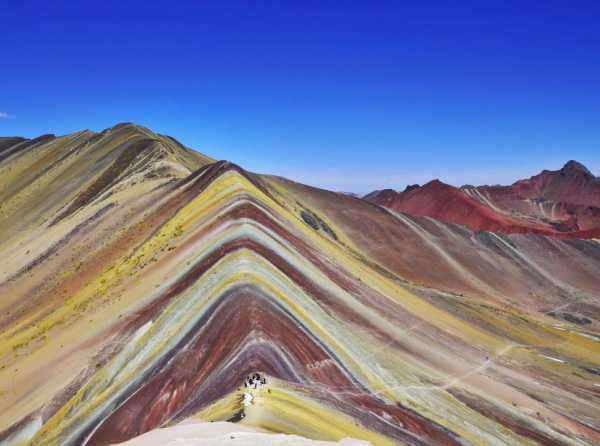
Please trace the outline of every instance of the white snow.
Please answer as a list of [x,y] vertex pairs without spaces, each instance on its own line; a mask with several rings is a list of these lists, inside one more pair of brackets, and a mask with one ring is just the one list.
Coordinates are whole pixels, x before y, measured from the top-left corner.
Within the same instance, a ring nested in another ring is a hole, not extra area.
[[540,355],[543,357],[553,361],[561,363],[565,363],[566,362],[560,359],[545,355]]

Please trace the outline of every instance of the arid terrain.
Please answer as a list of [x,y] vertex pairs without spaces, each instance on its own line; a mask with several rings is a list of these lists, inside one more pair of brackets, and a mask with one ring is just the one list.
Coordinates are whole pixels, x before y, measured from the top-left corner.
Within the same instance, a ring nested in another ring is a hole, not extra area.
[[[508,186],[452,186],[436,181],[402,191],[382,190],[360,198],[307,186],[281,177],[255,174],[231,162],[214,160],[141,126],[124,123],[98,133],[87,130],[63,136],[46,135],[33,139],[0,137],[0,445],[60,445],[163,444],[167,432],[185,432],[200,441],[214,431],[219,444],[317,444],[321,440],[349,445],[506,445],[593,446],[600,442],[600,180],[575,160]],[[239,431],[248,443],[235,443]]]

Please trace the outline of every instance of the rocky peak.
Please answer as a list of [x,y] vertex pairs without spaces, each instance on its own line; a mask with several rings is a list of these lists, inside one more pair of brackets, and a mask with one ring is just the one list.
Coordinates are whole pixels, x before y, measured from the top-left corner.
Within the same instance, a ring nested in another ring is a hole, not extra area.
[[592,174],[585,166],[578,162],[573,160],[570,160],[565,164],[561,170],[561,172],[565,173],[576,174],[582,174],[586,175],[593,176]]

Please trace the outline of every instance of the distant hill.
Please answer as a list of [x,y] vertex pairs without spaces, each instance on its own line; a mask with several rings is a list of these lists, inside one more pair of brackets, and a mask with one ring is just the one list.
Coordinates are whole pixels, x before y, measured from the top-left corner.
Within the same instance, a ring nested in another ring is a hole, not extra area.
[[464,225],[474,230],[508,233],[533,233],[562,238],[600,238],[600,180],[581,164],[570,160],[561,170],[544,172],[525,180],[520,180],[509,186],[465,186],[458,188],[443,183],[438,180],[431,181],[423,186],[412,186],[401,193],[390,189],[373,192],[363,197],[372,202],[399,211],[414,215],[431,217],[442,221]]

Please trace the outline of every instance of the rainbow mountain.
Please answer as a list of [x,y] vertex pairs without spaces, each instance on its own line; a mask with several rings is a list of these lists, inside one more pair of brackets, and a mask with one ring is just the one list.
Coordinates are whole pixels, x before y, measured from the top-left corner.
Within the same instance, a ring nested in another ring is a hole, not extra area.
[[[213,160],[168,137],[134,124],[121,124],[101,132],[84,131],[64,136],[45,135],[35,139],[0,138],[0,445],[114,445],[157,430],[193,422],[234,423],[240,427],[330,441],[352,438],[376,445],[600,445],[600,246],[597,239],[564,239],[533,233],[481,232],[425,216],[411,215],[351,196],[314,188],[279,177],[251,173],[230,162]],[[247,381],[259,373],[260,386]]]

